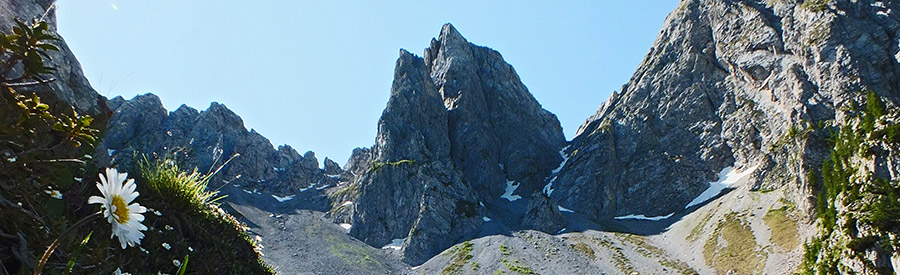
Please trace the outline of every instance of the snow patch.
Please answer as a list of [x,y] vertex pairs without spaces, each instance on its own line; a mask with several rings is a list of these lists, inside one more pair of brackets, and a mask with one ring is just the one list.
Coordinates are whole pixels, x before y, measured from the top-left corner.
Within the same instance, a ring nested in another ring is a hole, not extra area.
[[657,221],[667,219],[674,215],[674,212],[665,216],[647,217],[644,215],[633,215],[635,214],[625,216],[615,217],[616,220],[635,219],[644,220]]
[[718,175],[718,180],[715,182],[709,182],[709,187],[697,197],[684,207],[687,208],[706,202],[719,194],[726,188],[733,187],[732,185],[744,179],[757,169],[758,165],[741,172],[735,171],[733,166],[723,168]]
[[493,220],[485,216],[484,218],[483,216],[483,221],[488,222]]
[[507,180],[507,186],[503,195],[501,195],[501,198],[505,198],[511,202],[522,198],[518,195],[514,195],[513,192],[519,187],[519,183],[513,182],[515,181],[511,181]]
[[253,191],[245,190],[247,189],[242,189],[243,192],[244,190],[244,192],[249,194],[253,194]]
[[352,225],[347,223],[342,223],[338,225],[343,228],[349,232],[349,231],[352,227]]
[[334,179],[339,179],[340,177],[339,173],[338,175],[325,175],[328,177]]
[[568,209],[561,206],[558,206],[558,210],[562,212],[575,213],[573,210]]
[[558,167],[551,172],[551,179],[548,184],[544,186],[543,191],[548,197],[553,193],[552,185],[558,177],[558,174],[568,162],[569,156],[564,153],[572,145],[569,145],[561,149],[559,153],[563,160]]
[[295,195],[285,196],[287,197],[282,197],[272,194],[271,196],[280,202],[283,202],[281,203],[294,199]]
[[316,190],[322,190],[331,186],[330,183],[329,185],[325,185],[320,187],[317,187]]
[[543,187],[543,192],[549,196],[551,195],[553,191],[552,186],[553,182],[555,181],[556,177],[554,176],[548,184]]
[[117,150],[108,149],[107,152],[108,150],[108,154],[110,157],[114,155],[117,151]]
[[387,249],[400,250],[405,240],[405,238],[401,238],[399,239],[395,239],[391,241],[392,242],[382,247],[382,249]]
[[278,172],[282,172],[285,171],[285,168],[274,168],[273,167],[274,171]]
[[347,201],[342,204],[341,205],[342,207],[345,206],[351,205],[355,203],[352,201]]

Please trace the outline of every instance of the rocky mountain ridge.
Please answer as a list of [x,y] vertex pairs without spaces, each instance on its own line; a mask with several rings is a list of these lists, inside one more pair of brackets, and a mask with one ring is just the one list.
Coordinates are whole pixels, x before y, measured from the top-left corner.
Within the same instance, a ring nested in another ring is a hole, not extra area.
[[166,111],[159,98],[152,94],[144,94],[129,100],[117,97],[109,101],[109,106],[114,110],[109,123],[106,136],[98,147],[95,155],[98,163],[109,163],[128,168],[135,157],[141,158],[143,154],[149,154],[149,158],[167,157],[183,162],[185,167],[195,168],[199,171],[207,173],[218,170],[212,182],[219,184],[229,184],[256,192],[264,192],[285,197],[312,189],[320,190],[337,184],[343,171],[337,163],[325,157],[322,169],[314,152],[309,151],[302,155],[290,146],[284,145],[275,149],[269,141],[254,130],[247,131],[240,117],[221,104],[214,102],[203,112],[184,105],[171,112]]

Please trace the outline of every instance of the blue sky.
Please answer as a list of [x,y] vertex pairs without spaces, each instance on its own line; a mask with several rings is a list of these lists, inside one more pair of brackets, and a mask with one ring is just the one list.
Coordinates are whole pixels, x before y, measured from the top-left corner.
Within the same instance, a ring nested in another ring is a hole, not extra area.
[[246,127],[255,129],[275,144],[289,144],[302,153],[309,150],[315,151],[320,161],[327,156],[343,164],[354,147],[370,147],[375,142],[376,124],[389,96],[394,64],[401,47],[419,55],[444,24],[450,22],[471,42],[498,50],[516,70],[524,83],[544,107],[558,116],[568,139],[572,138],[577,128],[609,95],[627,82],[655,39],[666,16],[678,4],[676,0],[592,1],[393,1],[348,1],[72,0],[59,0],[57,13],[59,30],[82,64],[85,74],[98,92],[110,98],[120,95],[128,99],[136,95],[151,92],[159,96],[170,111],[184,104],[203,110],[213,101],[224,104],[243,118]]

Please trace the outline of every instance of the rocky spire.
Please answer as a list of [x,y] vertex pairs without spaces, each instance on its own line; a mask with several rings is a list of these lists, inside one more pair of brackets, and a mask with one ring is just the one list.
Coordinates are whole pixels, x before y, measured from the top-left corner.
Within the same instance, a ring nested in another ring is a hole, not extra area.
[[351,235],[376,247],[381,247],[397,240],[402,241],[403,261],[417,265],[457,242],[473,236],[478,225],[482,222],[478,202],[470,188],[462,179],[461,174],[450,162],[450,144],[447,135],[447,113],[426,72],[423,60],[402,49],[395,71],[390,100],[379,122],[374,161],[370,169],[364,174],[360,184],[360,195],[354,206]]

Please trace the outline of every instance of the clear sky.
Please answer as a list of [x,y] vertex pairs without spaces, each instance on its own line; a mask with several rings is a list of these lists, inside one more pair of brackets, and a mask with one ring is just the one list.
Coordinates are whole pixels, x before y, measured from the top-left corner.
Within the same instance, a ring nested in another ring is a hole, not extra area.
[[370,146],[375,143],[376,124],[388,99],[395,61],[401,47],[420,55],[444,23],[450,22],[471,42],[498,50],[516,70],[524,83],[544,107],[558,116],[569,140],[576,130],[609,96],[627,82],[655,39],[666,16],[678,4],[677,0],[587,1],[450,1],[365,1],[107,0],[59,0],[57,14],[60,32],[83,66],[85,74],[98,92],[110,98],[120,95],[128,99],[148,91],[158,95],[171,112],[183,103],[203,111],[213,101],[222,103],[242,117],[246,127],[255,129],[275,144],[289,144],[300,152],[315,151],[321,162],[326,156],[344,164],[353,148]]

